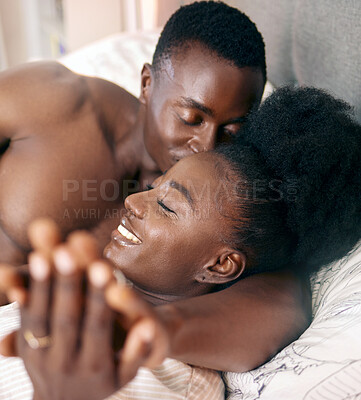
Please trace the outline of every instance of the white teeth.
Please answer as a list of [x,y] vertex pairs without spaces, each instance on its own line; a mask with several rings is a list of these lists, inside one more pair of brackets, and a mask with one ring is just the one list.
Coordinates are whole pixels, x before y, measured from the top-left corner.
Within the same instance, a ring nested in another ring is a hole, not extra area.
[[137,237],[127,230],[124,226],[120,224],[117,229],[120,234],[133,242],[137,244],[140,244],[141,242]]

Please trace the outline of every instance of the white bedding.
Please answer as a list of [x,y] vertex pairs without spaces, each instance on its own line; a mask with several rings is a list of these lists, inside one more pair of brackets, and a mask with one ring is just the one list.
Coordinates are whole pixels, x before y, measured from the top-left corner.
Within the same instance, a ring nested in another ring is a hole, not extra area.
[[144,63],[151,63],[153,52],[159,36],[159,32],[136,32],[132,33],[120,33],[112,35],[102,40],[95,42],[61,58],[59,61],[69,68],[76,72],[86,75],[94,76],[109,80],[121,86],[134,95],[138,97],[140,93],[140,74]]
[[223,376],[229,392],[228,400],[245,399],[280,400],[352,400],[361,399],[361,250],[353,255],[320,270],[312,279],[313,320],[310,326],[300,338],[276,355],[272,360],[256,370],[247,373],[239,374],[228,373]]

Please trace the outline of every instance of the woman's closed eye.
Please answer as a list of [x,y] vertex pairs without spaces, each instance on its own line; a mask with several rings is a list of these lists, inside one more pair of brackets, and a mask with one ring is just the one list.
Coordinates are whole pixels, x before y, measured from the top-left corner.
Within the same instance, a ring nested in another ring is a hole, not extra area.
[[[165,205],[163,201],[158,199],[157,200],[157,204],[161,207],[163,212],[168,215],[171,214],[175,216],[177,216],[177,213],[173,210]],[[151,185],[147,184],[146,187],[146,188],[148,191],[153,189],[155,188]]]
[[162,200],[157,199],[157,203],[165,212],[176,215],[178,214],[173,210],[166,206]]

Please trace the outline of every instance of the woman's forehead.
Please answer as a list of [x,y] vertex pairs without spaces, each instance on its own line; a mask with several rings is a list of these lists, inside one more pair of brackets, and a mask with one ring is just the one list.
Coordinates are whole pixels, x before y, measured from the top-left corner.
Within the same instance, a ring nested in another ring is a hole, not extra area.
[[227,193],[230,197],[232,194],[232,183],[226,177],[225,171],[229,169],[228,164],[224,158],[213,152],[195,154],[181,160],[170,169],[164,177],[168,182],[172,182],[172,186],[182,186],[188,192],[194,203],[202,207],[207,203],[224,202],[225,198],[224,193]]

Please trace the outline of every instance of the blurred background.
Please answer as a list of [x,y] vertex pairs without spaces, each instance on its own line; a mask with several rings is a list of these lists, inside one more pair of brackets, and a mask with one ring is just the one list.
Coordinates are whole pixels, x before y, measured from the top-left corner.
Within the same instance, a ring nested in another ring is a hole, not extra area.
[[[192,0],[75,0],[0,0],[0,70],[23,62],[42,59],[56,58],[92,42],[114,33],[120,32],[142,30],[152,30],[163,25],[174,11],[182,5],[191,3]],[[241,1],[226,1],[229,5],[237,6]]]

